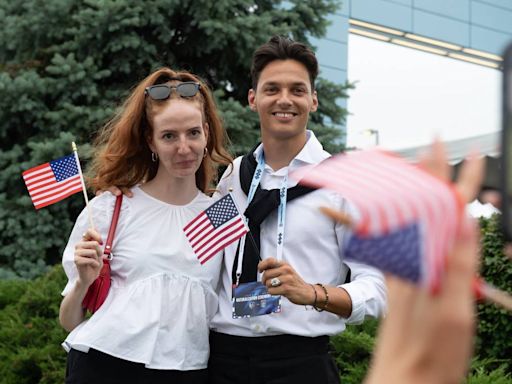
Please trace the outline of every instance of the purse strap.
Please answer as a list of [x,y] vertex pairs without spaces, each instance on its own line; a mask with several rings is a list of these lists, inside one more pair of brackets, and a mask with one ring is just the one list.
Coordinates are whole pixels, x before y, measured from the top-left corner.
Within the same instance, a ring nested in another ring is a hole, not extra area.
[[110,260],[112,259],[112,244],[114,237],[118,221],[120,210],[122,204],[123,194],[117,196],[115,204],[111,223],[104,250],[104,254],[107,255],[107,259]]

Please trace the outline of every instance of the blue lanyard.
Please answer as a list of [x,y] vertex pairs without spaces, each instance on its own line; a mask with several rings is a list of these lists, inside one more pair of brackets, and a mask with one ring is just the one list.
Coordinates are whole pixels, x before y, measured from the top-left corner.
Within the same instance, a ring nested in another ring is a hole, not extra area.
[[[276,258],[278,261],[282,259],[284,243],[284,235],[286,218],[287,188],[288,173],[287,171],[280,186],[280,203],[278,209],[278,221],[276,233],[276,239],[277,249]],[[264,154],[262,150],[258,158],[257,166],[252,179],[248,197],[248,205],[252,200],[257,189],[257,188],[261,181],[265,165]],[[236,286],[238,286],[240,277],[242,272],[243,253],[245,246],[246,234],[241,238],[238,256],[238,260],[236,274]],[[245,218],[247,226],[249,220]]]

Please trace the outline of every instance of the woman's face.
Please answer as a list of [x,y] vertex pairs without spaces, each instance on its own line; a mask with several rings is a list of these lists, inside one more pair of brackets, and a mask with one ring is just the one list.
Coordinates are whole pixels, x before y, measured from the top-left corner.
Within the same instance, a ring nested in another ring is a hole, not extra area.
[[203,122],[202,109],[201,105],[196,101],[180,99],[171,99],[159,110],[155,112],[153,119],[153,133],[148,142],[151,150],[159,156],[158,174],[166,174],[170,179],[195,178],[195,173],[199,168],[204,156],[208,135],[208,124]]

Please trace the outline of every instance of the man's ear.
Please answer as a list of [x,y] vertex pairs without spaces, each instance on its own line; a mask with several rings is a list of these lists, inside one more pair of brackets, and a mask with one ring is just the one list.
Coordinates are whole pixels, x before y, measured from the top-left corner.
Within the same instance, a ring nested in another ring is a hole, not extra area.
[[257,111],[255,99],[256,99],[256,92],[255,90],[251,88],[248,92],[248,102],[251,110],[253,111]]
[[310,110],[310,112],[316,112],[318,108],[319,103],[318,101],[317,92],[315,89],[312,94],[312,102],[313,100],[312,106]]

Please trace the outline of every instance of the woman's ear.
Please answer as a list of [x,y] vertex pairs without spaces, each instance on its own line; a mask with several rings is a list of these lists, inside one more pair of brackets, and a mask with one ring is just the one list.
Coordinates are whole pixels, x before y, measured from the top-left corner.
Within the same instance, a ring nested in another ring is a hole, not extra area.
[[146,141],[149,148],[152,152],[156,152],[156,149],[154,145],[153,146],[152,138],[150,136],[146,136]]
[[206,121],[203,125],[203,128],[206,140],[206,143],[208,143],[209,131],[209,125]]

